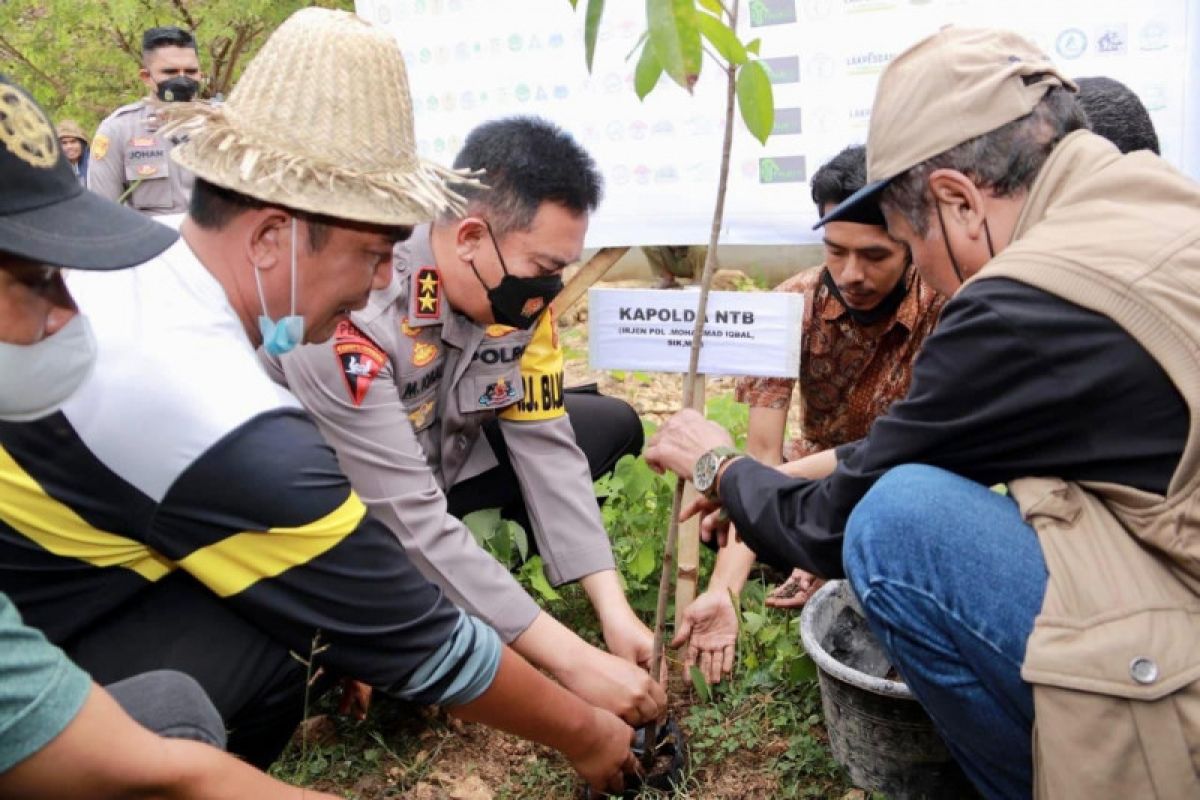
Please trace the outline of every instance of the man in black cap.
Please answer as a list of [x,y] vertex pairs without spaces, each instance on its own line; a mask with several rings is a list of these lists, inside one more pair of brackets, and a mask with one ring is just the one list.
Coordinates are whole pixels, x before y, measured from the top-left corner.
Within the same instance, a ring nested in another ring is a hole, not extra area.
[[[254,794],[281,799],[302,794],[219,751],[225,742],[224,722],[197,682],[185,674],[163,670],[144,673],[101,688],[35,629],[24,625],[9,597],[0,595],[0,796],[29,798],[153,796],[175,798],[216,798]],[[89,327],[66,289],[60,267],[100,271],[129,268],[167,249],[178,237],[173,231],[89,193],[79,185],[46,116],[26,94],[0,75],[0,232],[0,428],[11,430],[54,413],[91,372],[97,349]],[[33,486],[0,480],[4,517],[23,520],[39,500]],[[60,519],[56,547],[66,550],[78,544],[71,539],[71,520]],[[62,453],[45,453],[44,462],[65,460]],[[0,461],[11,461],[11,453],[0,447]]]
[[138,73],[148,93],[138,101],[118,108],[100,124],[92,144],[87,187],[112,201],[127,202],[130,207],[149,215],[181,214],[187,210],[194,179],[193,174],[168,158],[169,151],[179,142],[158,132],[161,122],[159,113],[165,103],[191,101],[197,95],[202,77],[195,39],[191,33],[174,25],[147,29],[142,37],[142,65]]

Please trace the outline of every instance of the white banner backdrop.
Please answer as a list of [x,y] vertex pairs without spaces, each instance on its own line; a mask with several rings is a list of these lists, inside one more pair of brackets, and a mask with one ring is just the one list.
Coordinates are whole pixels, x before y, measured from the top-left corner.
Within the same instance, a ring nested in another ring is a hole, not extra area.
[[[486,119],[532,113],[555,121],[573,133],[594,156],[606,179],[606,198],[591,224],[587,246],[707,243],[717,181],[723,108],[723,76],[709,60],[692,98],[666,80],[641,104],[632,90],[633,59],[626,60],[645,24],[643,0],[608,0],[591,73],[583,65],[583,11],[573,12],[567,0],[356,0],[358,14],[393,31],[406,55],[413,95],[419,148],[424,156],[448,165],[471,128]],[[1200,0],[745,0],[739,32],[762,41],[761,52],[772,74],[777,108],[776,132],[763,147],[737,124],[722,242],[733,244],[782,244],[818,242],[808,180],[810,173],[848,144],[864,142],[878,74],[897,53],[944,24],[1009,27],[1036,41],[1069,76],[1106,75],[1125,82],[1143,99],[1156,124],[1166,158],[1200,179]]]
[[[599,370],[624,369],[666,372],[687,372],[698,301],[698,291],[591,288],[588,300],[588,348],[590,368]],[[798,377],[804,296],[794,293],[761,293],[710,291],[698,370],[701,374]]]

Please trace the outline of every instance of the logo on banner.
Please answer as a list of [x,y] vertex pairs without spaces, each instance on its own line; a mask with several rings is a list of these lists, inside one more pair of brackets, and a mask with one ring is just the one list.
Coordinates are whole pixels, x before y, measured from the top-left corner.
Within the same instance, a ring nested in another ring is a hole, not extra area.
[[868,75],[879,74],[895,58],[896,52],[887,52],[869,51],[849,56],[846,60],[847,75]]
[[752,0],[749,6],[752,27],[756,27],[792,23],[797,22],[796,4],[797,0]]
[[759,159],[759,182],[764,184],[775,183],[803,182],[807,179],[806,164],[806,156],[801,155],[797,156],[769,158]]
[[1060,56],[1067,59],[1075,59],[1079,57],[1086,51],[1088,40],[1084,31],[1078,28],[1068,28],[1060,32],[1056,38],[1055,49]]
[[1127,26],[1123,24],[1118,25],[1114,24],[1098,28],[1096,34],[1096,51],[1102,55],[1124,55],[1127,51]]
[[1169,45],[1169,31],[1166,24],[1159,20],[1152,20],[1144,25],[1139,34],[1139,48],[1143,51],[1156,51],[1166,49]]

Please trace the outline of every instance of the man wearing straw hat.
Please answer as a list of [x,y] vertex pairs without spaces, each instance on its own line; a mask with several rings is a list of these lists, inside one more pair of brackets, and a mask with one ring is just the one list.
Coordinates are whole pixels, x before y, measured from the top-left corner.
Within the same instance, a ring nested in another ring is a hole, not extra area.
[[[372,511],[391,528],[416,564],[465,609],[489,623],[514,649],[588,700],[616,712],[633,725],[647,721],[665,711],[665,694],[647,673],[654,639],[625,599],[592,486],[624,453],[641,451],[642,429],[636,414],[623,400],[563,391],[562,356],[550,302],[561,289],[560,270],[580,257],[590,211],[599,203],[601,180],[590,157],[569,134],[541,118],[513,117],[483,123],[470,133],[454,166],[483,172],[488,186],[456,185],[470,199],[466,212],[448,212],[397,247],[394,279],[325,344],[305,347],[281,357],[267,356],[268,370],[298,396],[336,450],[341,465]],[[472,510],[499,507],[531,531],[551,583],[579,580],[596,610],[610,654],[597,649],[539,607],[508,570],[478,544],[461,519]]]
[[[973,782],[987,797],[1200,797],[1195,755],[1200,746],[1200,545],[1200,426],[1193,417],[1200,394],[1200,187],[1147,150],[1124,155],[1089,130],[1069,80],[1034,46],[1011,32],[947,28],[898,55],[879,80],[868,140],[868,184],[822,220],[838,220],[868,198],[880,197],[891,234],[907,243],[924,278],[950,299],[914,368],[911,390],[859,442],[839,448],[835,473],[821,481],[790,480],[746,457],[717,462],[710,448],[729,444],[728,435],[690,414],[672,419],[646,451],[652,463],[696,478],[711,495],[704,507],[722,505],[759,558],[829,576],[847,574],[878,637]],[[1007,483],[1010,498],[987,489],[995,483]]]
[[[295,800],[318,795],[285,785],[222,752],[226,734],[222,718],[195,680],[177,671],[156,670],[101,687],[34,628],[25,626],[11,600],[0,592],[0,796],[36,800],[43,798],[148,796],[197,800],[251,795],[262,800]],[[80,314],[63,280],[63,270],[107,271],[131,268],[164,251],[177,240],[176,232],[87,192],[75,178],[68,154],[43,111],[21,88],[0,76],[0,233],[0,444],[7,445],[26,422],[52,416],[93,370],[96,351],[86,317]],[[27,526],[39,500],[24,486],[11,484],[12,469],[4,469],[0,484],[0,530]],[[0,464],[12,456],[0,448]]]
[[177,669],[198,679],[231,728],[229,749],[262,767],[278,756],[303,712],[308,687],[324,688],[315,670],[347,676],[417,702],[444,704],[464,719],[479,720],[560,749],[596,789],[618,789],[631,762],[631,729],[613,714],[590,705],[546,678],[501,643],[493,630],[457,609],[414,568],[389,530],[367,514],[311,419],[260,369],[256,346],[281,354],[303,341],[322,341],[388,277],[394,242],[456,200],[442,185],[443,172],[416,159],[404,62],[391,37],[346,12],[310,9],[297,12],[273,34],[222,108],[194,107],[190,141],[174,155],[198,176],[195,194],[178,243],[142,265],[109,276],[73,275],[72,289],[92,323],[98,350],[96,369],[59,413],[6,432],[0,479],[28,497],[27,511],[0,536],[0,586],[35,624],[101,683],[159,667]]

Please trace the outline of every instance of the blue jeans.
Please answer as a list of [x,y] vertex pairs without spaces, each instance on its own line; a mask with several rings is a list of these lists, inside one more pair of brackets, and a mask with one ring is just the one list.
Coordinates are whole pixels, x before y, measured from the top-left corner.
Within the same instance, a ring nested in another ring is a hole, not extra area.
[[1031,687],[1019,677],[1027,640],[1042,604],[1048,574],[1035,531],[1023,521],[1013,500],[947,471],[923,465],[904,465],[888,471],[861,500],[848,520],[843,553],[845,571],[866,612],[870,624],[910,688],[933,719],[947,745],[972,782],[988,798],[1029,798],[1032,790],[1031,736],[1034,713]]

